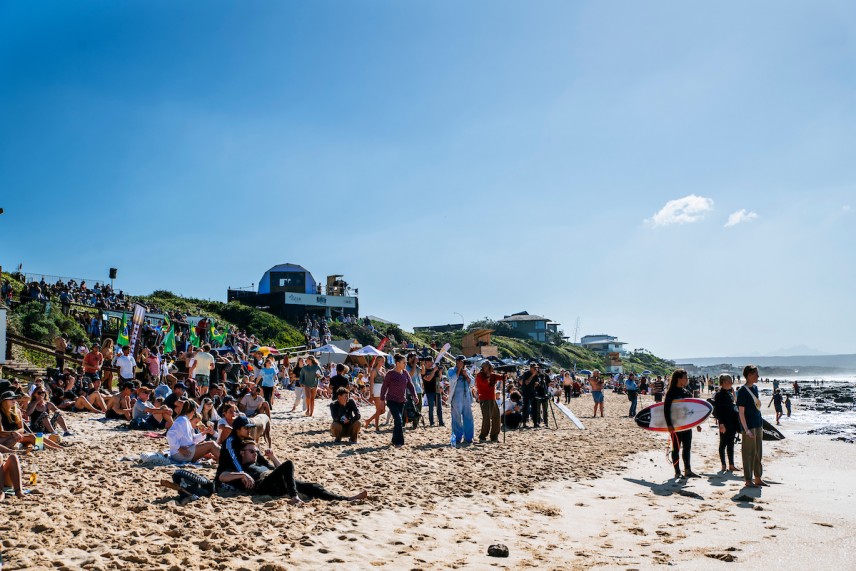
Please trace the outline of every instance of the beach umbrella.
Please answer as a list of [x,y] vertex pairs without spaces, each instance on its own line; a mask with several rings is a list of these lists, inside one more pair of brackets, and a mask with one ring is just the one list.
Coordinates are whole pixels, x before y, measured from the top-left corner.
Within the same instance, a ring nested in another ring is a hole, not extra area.
[[584,369],[576,372],[578,373],[576,374],[588,375],[592,375],[592,371]]
[[337,354],[345,355],[347,352],[334,345],[330,344],[327,344],[318,348],[311,350],[311,352],[319,354],[328,354],[328,366],[332,360],[332,355]]
[[645,375],[651,375],[653,374],[652,371],[648,370],[645,370],[640,374]]
[[385,357],[388,355],[381,351],[370,345],[366,345],[366,346],[349,353],[349,355],[357,356],[378,357]]

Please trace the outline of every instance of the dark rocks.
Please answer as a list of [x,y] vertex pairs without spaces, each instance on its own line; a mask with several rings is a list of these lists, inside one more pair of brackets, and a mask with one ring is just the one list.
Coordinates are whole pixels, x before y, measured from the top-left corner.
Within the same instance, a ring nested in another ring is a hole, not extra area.
[[495,544],[488,547],[487,556],[497,557],[501,557],[505,558],[509,556],[509,551],[507,546],[503,544]]

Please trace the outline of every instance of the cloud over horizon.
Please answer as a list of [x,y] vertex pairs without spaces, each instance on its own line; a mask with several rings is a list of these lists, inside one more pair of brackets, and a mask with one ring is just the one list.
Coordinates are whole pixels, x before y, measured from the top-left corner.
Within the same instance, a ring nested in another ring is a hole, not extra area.
[[714,201],[709,198],[692,194],[681,198],[668,201],[663,207],[649,219],[644,222],[649,225],[655,227],[667,226],[677,224],[681,224],[692,223],[702,219],[709,211],[713,209]]
[[743,223],[749,222],[758,218],[759,216],[755,211],[748,211],[745,209],[741,209],[734,212],[729,216],[728,220],[723,227],[731,227]]

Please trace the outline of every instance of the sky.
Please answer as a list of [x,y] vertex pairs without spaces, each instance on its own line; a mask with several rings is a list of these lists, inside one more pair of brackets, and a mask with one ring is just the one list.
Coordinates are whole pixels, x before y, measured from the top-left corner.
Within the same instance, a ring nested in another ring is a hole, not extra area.
[[765,354],[796,346],[828,353],[856,353],[854,287],[856,229],[856,4],[850,1],[697,3],[609,1],[442,1],[184,2],[76,1],[0,3],[0,208],[0,264],[28,272],[104,279],[110,266],[120,270],[116,286],[136,295],[163,288],[188,296],[224,300],[227,287],[256,285],[266,269],[281,262],[301,263],[320,280],[335,272],[359,289],[361,311],[410,327],[494,318],[525,310],[558,321],[567,336],[604,333],[668,358]]

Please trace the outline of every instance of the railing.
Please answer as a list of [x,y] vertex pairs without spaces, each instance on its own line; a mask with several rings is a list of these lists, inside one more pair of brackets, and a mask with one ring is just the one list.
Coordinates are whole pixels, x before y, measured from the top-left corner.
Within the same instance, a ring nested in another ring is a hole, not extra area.
[[47,284],[52,285],[61,280],[62,281],[67,284],[70,280],[74,280],[78,285],[85,281],[90,288],[97,283],[104,284],[109,283],[110,279],[101,279],[97,280],[93,279],[64,276],[59,276],[37,273],[23,273],[26,283],[45,281]]

